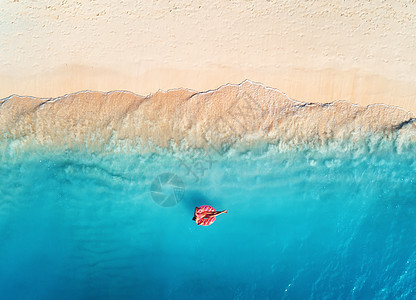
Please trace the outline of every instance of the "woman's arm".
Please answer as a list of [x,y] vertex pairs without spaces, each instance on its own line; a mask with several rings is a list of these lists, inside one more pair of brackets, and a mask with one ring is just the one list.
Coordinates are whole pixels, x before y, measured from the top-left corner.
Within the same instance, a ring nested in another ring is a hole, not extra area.
[[222,210],[224,211],[207,212],[204,217],[204,218],[208,218],[216,216],[223,213],[227,213],[227,210]]

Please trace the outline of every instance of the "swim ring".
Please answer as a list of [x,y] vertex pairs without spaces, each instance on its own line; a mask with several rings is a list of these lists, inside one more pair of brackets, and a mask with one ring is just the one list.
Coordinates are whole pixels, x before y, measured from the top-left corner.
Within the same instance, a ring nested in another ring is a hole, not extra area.
[[[196,214],[207,212],[214,212],[215,210],[214,208],[208,205],[205,205],[198,207],[196,212],[198,213]],[[198,224],[204,226],[208,226],[210,225],[215,221],[216,217],[214,216],[215,217],[205,218],[201,219],[200,222],[202,223]]]

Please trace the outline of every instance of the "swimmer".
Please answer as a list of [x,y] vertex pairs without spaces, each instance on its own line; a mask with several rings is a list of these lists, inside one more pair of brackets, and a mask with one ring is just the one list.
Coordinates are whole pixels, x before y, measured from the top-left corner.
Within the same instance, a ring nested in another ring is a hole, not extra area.
[[199,207],[195,207],[194,215],[192,219],[193,220],[195,221],[197,225],[210,225],[215,221],[215,217],[221,214],[226,213],[227,213],[227,210],[219,211],[215,211],[215,209],[210,206],[206,205]]

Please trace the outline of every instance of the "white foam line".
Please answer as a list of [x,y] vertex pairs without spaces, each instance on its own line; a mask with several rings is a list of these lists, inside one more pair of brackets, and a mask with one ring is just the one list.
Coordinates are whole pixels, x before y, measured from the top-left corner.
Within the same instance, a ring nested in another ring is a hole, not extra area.
[[247,82],[251,84],[260,86],[266,89],[266,90],[270,90],[281,93],[283,95],[289,100],[296,103],[303,104],[311,104],[307,102],[304,102],[292,99],[285,93],[275,88],[269,87],[259,82],[255,82],[248,79],[245,79],[245,80],[238,84],[229,83],[222,85],[217,88],[209,90],[203,91],[198,91],[200,92],[187,88],[175,88],[167,90],[166,91],[161,89],[154,93],[151,93],[145,97],[150,97],[159,92],[168,93],[172,91],[178,91],[183,90],[194,93],[200,95],[213,93],[218,91],[226,87],[240,87]]
[[107,95],[118,92],[120,93],[131,94],[138,97],[144,97],[133,92],[125,90],[114,90],[106,92],[98,91],[87,90],[83,90],[77,92],[65,94],[66,95],[55,97],[44,97],[26,96],[16,95],[18,94],[13,94],[3,99],[0,99],[0,103],[2,104],[7,101],[14,97],[23,98],[28,98],[34,100],[46,100],[41,104],[48,102],[53,102],[72,96],[74,96],[85,93],[96,93],[104,95]]
[[353,106],[357,107],[361,107],[368,108],[371,106],[382,105],[387,107],[396,108],[413,115],[415,114],[399,106],[392,105],[388,105],[383,103],[376,103],[365,106],[354,103],[347,100],[335,100],[331,102],[307,102],[296,100],[291,98],[284,92],[278,89],[267,86],[260,82],[256,82],[248,79],[246,79],[238,84],[229,83],[222,85],[215,89],[208,90],[199,92],[188,88],[176,88],[165,90],[160,89],[156,91],[158,92],[148,94],[145,98],[148,98],[159,92],[168,93],[172,91],[178,91],[183,90],[191,92],[197,94],[206,94],[213,93],[222,89],[223,88],[231,86],[232,87],[236,87],[236,86],[240,87],[246,82],[263,87],[267,90],[275,91],[281,94],[291,101],[298,104],[305,104],[309,105],[313,104],[326,105],[332,105],[338,103],[347,103]]
[[199,92],[195,90],[187,88],[174,88],[166,90],[158,89],[155,93],[150,93],[145,96],[130,91],[124,90],[112,90],[107,92],[87,90],[77,91],[79,92],[70,93],[54,98],[45,98],[30,96],[22,96],[15,94],[10,95],[10,96],[0,100],[0,105],[5,104],[3,103],[14,97],[35,99],[46,100],[42,103],[50,102],[54,102],[62,99],[68,97],[78,95],[84,93],[99,93],[103,95],[107,95],[118,92],[123,93],[131,94],[146,99],[151,97],[159,92],[166,93],[177,91],[186,91],[200,95],[212,93],[216,92],[226,87],[240,87],[247,82],[251,84],[260,86],[267,90],[269,90],[280,93],[284,96],[289,100],[297,104],[303,104],[310,105],[314,104],[323,105],[333,105],[337,103],[347,103],[353,106],[358,107],[362,107],[367,109],[372,106],[383,106],[398,109],[403,111],[415,117],[414,113],[399,106],[394,105],[390,105],[382,103],[376,103],[365,106],[359,104],[353,103],[347,100],[335,100],[331,102],[307,102],[296,100],[291,98],[284,92],[278,89],[267,86],[260,82],[256,82],[248,79],[246,79],[238,84],[229,83],[219,86],[218,88]]

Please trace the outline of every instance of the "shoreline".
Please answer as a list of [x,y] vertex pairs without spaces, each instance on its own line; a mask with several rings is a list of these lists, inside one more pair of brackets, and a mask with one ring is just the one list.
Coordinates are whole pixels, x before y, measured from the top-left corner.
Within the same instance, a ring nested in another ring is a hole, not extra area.
[[0,105],[4,102],[16,97],[21,98],[39,100],[47,100],[44,102],[54,102],[67,97],[78,96],[76,95],[92,93],[93,94],[109,95],[113,93],[131,94],[139,98],[149,98],[158,93],[162,93],[167,94],[171,92],[178,92],[183,91],[199,95],[213,93],[226,87],[240,87],[246,83],[260,86],[265,89],[274,91],[280,93],[289,100],[295,103],[314,105],[332,105],[336,103],[345,103],[368,109],[371,106],[383,106],[401,110],[412,115],[416,116],[414,112],[398,105],[392,105],[385,103],[370,103],[366,105],[342,99],[324,102],[325,101],[306,101],[298,100],[289,96],[288,94],[277,88],[265,85],[261,82],[257,82],[249,79],[245,79],[239,83],[228,83],[220,85],[216,88],[199,91],[194,89],[181,87],[177,88],[161,89],[145,94],[141,94],[128,90],[120,89],[116,89],[105,91],[86,89],[62,94],[58,96],[49,96],[41,97],[30,95],[13,93],[8,96],[9,97],[0,98]]
[[381,104],[374,104],[364,107],[344,101],[337,101],[325,104],[315,103],[306,103],[293,100],[279,90],[246,80],[238,85],[228,84],[211,91],[199,92],[182,89],[159,91],[145,97],[122,91],[104,93],[98,92],[81,92],[56,98],[43,98],[12,96],[1,101],[0,106],[0,130],[3,151],[38,146],[49,148],[55,146],[65,149],[76,149],[89,148],[93,151],[106,152],[118,151],[157,152],[161,149],[171,149],[177,151],[197,149],[209,149],[219,152],[224,152],[223,145],[241,148],[254,146],[263,143],[278,144],[282,151],[306,147],[317,148],[324,146],[339,145],[346,149],[354,148],[355,143],[366,140],[376,148],[382,143],[393,143],[398,151],[416,143],[416,130],[415,115],[405,109]]

